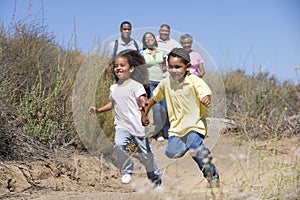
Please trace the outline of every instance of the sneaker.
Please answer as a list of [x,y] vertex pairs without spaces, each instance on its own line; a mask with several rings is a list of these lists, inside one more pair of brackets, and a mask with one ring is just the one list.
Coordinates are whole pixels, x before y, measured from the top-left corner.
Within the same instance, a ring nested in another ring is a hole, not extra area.
[[121,181],[123,184],[127,184],[130,183],[131,179],[131,174],[126,174],[122,175]]
[[219,178],[215,178],[217,179],[214,179],[208,182],[207,188],[219,188],[220,187],[220,183]]
[[163,136],[159,136],[157,139],[157,141],[162,142],[160,141],[164,141],[164,137]]
[[160,178],[157,179],[153,181],[154,185],[154,188],[156,188],[160,186],[161,186],[162,182],[162,179]]

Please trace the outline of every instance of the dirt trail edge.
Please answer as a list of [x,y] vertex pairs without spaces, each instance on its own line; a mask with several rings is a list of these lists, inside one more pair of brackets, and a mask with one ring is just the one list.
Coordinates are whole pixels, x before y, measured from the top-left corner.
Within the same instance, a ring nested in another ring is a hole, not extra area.
[[[237,138],[219,134],[221,130],[216,128],[220,126],[211,126],[217,121],[210,120],[209,134],[205,142],[208,147],[212,150],[214,161],[219,170],[221,181],[221,188],[207,188],[207,183],[198,168],[196,164],[188,153],[182,158],[175,160],[168,160],[163,154],[167,141],[160,142],[152,141],[151,146],[163,174],[163,183],[161,187],[154,189],[147,179],[142,167],[137,161],[131,183],[126,185],[121,184],[120,179],[120,175],[115,166],[107,162],[101,157],[96,157],[86,153],[76,154],[76,153],[66,156],[57,155],[53,158],[36,160],[31,162],[0,162],[0,199],[43,199],[47,200],[58,199],[97,199],[106,200],[117,199],[121,200],[138,199],[148,200],[153,199],[166,199],[179,200],[184,199],[188,200],[195,199],[241,199],[254,198],[261,199],[254,193],[247,193],[243,192],[245,188],[244,182],[248,180],[253,180],[257,178],[257,171],[260,164],[257,158],[258,152],[253,150],[252,144]],[[292,148],[299,144],[299,137],[288,138],[278,142],[278,155],[284,161],[289,162],[296,150]],[[272,150],[266,148],[271,141],[267,141],[258,145],[265,154],[269,154]],[[260,184],[267,185],[269,181],[269,175],[266,174],[260,178]],[[267,171],[269,162],[265,162],[264,167]],[[211,133],[216,131],[218,134]]]

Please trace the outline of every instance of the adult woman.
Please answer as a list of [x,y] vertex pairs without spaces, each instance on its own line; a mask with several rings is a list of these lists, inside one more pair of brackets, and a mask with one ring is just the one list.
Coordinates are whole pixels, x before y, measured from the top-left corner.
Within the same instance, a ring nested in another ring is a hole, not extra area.
[[189,69],[190,73],[194,74],[202,78],[203,77],[205,73],[204,66],[204,62],[200,54],[197,52],[191,49],[193,41],[193,40],[192,36],[188,34],[185,34],[181,36],[180,41],[182,46],[185,50],[189,52],[189,54],[191,61],[191,65]]
[[[143,36],[142,40],[143,46],[143,55],[148,69],[149,75],[150,86],[148,92],[148,97],[152,96],[152,92],[163,78],[163,74],[166,70],[165,58],[165,54],[163,50],[157,48],[158,44],[154,34],[150,32],[146,32]],[[168,137],[167,134],[169,128],[169,124],[167,116],[166,106],[166,102],[162,101],[158,106],[153,107],[153,118],[155,126],[155,136],[159,142]]]

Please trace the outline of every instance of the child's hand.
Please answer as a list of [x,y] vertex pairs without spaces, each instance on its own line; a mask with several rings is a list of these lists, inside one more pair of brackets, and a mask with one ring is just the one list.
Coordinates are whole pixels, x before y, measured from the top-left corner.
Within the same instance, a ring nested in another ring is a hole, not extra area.
[[139,98],[139,105],[140,105],[139,109],[141,112],[145,112],[145,108],[148,104],[146,96],[146,93],[145,95],[141,95]]
[[207,96],[203,97],[200,101],[201,103],[207,107],[209,107],[211,103],[210,98],[209,96]]
[[145,112],[145,108],[148,104],[147,100],[146,102],[142,103],[139,108],[140,111]]
[[142,122],[143,127],[144,126],[148,126],[150,122],[148,116],[144,114],[142,114],[142,120],[141,118]]
[[88,111],[89,114],[96,114],[97,113],[97,109],[94,107],[90,107]]

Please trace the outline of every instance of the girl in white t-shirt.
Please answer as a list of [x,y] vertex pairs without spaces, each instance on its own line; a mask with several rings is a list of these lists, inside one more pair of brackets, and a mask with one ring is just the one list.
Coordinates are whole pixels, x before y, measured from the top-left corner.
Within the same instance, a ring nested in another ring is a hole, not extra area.
[[114,144],[114,148],[116,153],[117,165],[122,175],[122,183],[126,184],[130,182],[133,171],[134,164],[125,147],[133,140],[138,148],[140,155],[140,160],[146,169],[148,178],[157,186],[161,184],[161,173],[157,166],[150,148],[148,139],[146,136],[146,129],[141,122],[141,112],[140,108],[145,107],[147,99],[146,96],[146,92],[143,85],[148,84],[148,74],[144,58],[136,50],[124,50],[116,56],[113,62],[113,72],[115,77],[116,83],[110,86],[110,91],[109,102],[105,105],[99,108],[91,107],[89,109],[89,113],[93,114],[100,113],[114,109],[115,113],[115,118],[114,122],[116,130]]

